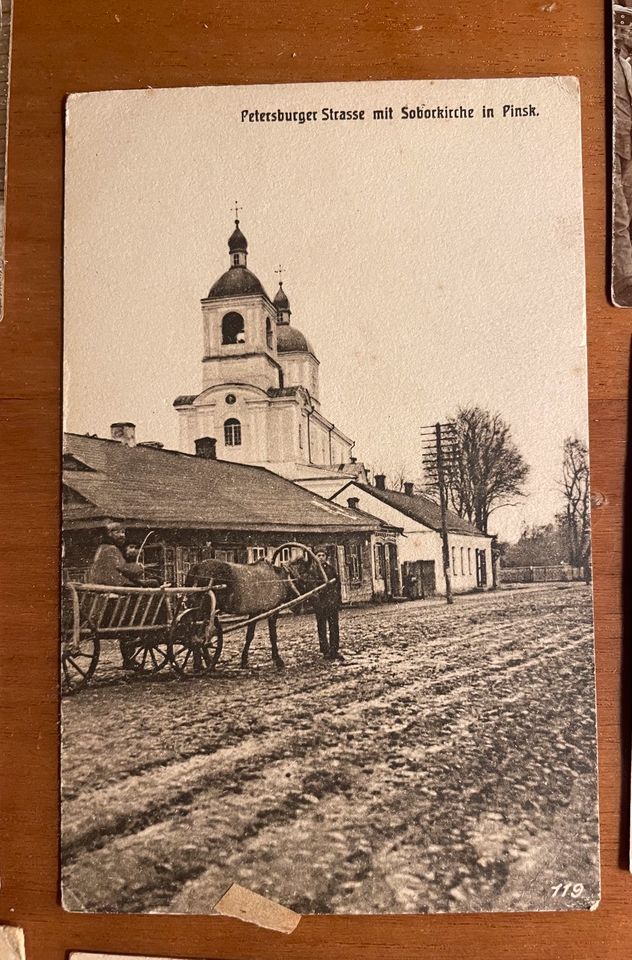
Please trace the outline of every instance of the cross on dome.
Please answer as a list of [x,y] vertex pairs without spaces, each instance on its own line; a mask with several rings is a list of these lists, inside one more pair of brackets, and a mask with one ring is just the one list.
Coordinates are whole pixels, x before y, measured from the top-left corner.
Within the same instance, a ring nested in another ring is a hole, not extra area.
[[229,239],[228,244],[231,263],[231,267],[245,267],[247,263],[247,240],[240,229],[238,216],[239,212],[239,207],[237,201],[235,201],[235,228]]
[[283,267],[280,263],[279,266],[274,272],[279,276],[279,288],[273,302],[277,312],[277,323],[289,324],[291,311],[289,301],[283,287],[282,275],[283,271]]

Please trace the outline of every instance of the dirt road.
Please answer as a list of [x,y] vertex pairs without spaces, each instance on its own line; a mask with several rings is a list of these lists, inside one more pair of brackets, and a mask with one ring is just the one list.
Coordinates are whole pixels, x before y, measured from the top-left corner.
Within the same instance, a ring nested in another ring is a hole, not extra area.
[[234,880],[299,911],[344,913],[586,908],[598,900],[594,768],[594,732],[590,593],[583,585],[551,585],[460,599],[454,605],[413,603],[342,612],[341,645],[347,663],[331,665],[320,658],[312,617],[286,617],[279,624],[280,647],[288,669],[278,674],[271,663],[264,633],[254,640],[251,671],[238,670],[239,635],[228,638],[217,678],[184,683],[167,676],[130,682],[122,679],[114,654],[99,672],[94,686],[64,701],[63,828],[65,904],[68,908],[118,912],[206,912]]

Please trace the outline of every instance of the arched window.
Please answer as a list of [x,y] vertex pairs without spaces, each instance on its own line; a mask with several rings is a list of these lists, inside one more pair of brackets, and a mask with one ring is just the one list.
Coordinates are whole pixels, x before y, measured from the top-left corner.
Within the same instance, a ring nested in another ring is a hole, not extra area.
[[230,418],[225,421],[224,426],[224,441],[226,446],[237,446],[241,445],[241,424],[239,420],[234,418]]
[[268,349],[273,349],[273,338],[272,325],[270,319],[266,317],[266,339]]
[[242,316],[235,312],[229,312],[222,318],[222,344],[233,344],[245,342],[244,327],[244,320]]

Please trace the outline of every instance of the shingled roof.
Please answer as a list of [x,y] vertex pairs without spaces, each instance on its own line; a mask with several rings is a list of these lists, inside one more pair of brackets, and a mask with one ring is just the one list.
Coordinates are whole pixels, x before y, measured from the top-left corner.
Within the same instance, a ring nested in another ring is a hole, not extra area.
[[66,433],[64,450],[69,468],[64,470],[63,479],[65,490],[64,521],[67,527],[91,524],[101,519],[112,518],[155,526],[193,528],[339,533],[368,532],[384,528],[385,524],[332,503],[263,468],[204,458],[173,451],[140,446],[130,447],[117,441]]
[[[429,496],[417,493],[411,495],[389,489],[382,489],[356,481],[352,481],[357,486],[408,517],[436,531],[441,531],[441,512],[440,505]],[[487,536],[475,526],[451,511],[447,510],[447,527],[449,532],[475,536]]]

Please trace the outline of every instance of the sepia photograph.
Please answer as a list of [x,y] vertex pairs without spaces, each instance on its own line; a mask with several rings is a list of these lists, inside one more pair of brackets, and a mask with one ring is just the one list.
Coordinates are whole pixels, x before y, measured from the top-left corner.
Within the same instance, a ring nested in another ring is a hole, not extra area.
[[612,173],[612,262],[611,295],[615,306],[632,307],[632,59],[632,4],[627,0],[612,4],[613,46],[612,102],[613,106]]
[[140,956],[136,955],[110,954],[97,953],[93,952],[88,953],[80,952],[71,952],[69,956],[69,960],[176,960],[173,958]]
[[207,914],[234,882],[300,914],[368,914],[595,909],[600,898],[579,93],[573,77],[522,80],[422,81],[155,90],[72,95],[66,114],[62,624],[62,903],[72,912]]

